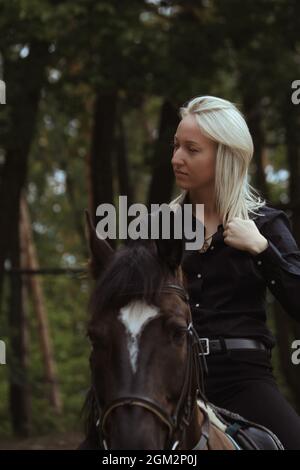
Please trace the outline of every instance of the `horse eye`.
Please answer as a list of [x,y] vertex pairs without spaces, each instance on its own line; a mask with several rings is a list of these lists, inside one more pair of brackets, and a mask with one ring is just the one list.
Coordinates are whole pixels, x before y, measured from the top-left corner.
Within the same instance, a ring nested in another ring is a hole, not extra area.
[[93,348],[97,348],[106,346],[107,341],[106,334],[105,336],[104,332],[97,332],[89,331],[88,334],[89,339],[91,344]]
[[181,327],[177,326],[178,327],[173,327],[171,332],[172,340],[176,343],[182,343],[186,335],[186,328]]
[[90,336],[90,340],[91,344],[93,347],[93,348],[100,345],[101,341],[99,338],[93,337]]
[[98,338],[94,336],[89,335],[89,339],[92,347],[94,348],[98,346],[99,346],[100,342],[99,338]]

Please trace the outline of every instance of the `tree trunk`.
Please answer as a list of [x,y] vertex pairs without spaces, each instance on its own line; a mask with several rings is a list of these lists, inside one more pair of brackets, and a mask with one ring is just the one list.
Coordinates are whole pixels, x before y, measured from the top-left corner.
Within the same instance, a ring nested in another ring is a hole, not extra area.
[[[10,279],[9,326],[10,326],[10,345],[11,351],[9,365],[9,385],[10,409],[13,431],[15,435],[26,437],[30,435],[31,413],[30,386],[28,380],[28,352],[29,336],[26,306],[26,287],[21,274],[16,272],[11,274]],[[26,253],[24,241],[24,227],[21,220],[18,228],[13,235],[14,250],[11,256],[11,260],[14,267],[25,267],[26,259]]]
[[148,197],[148,206],[155,203],[158,204],[167,203],[171,200],[174,181],[174,176],[171,161],[172,156],[171,143],[173,140],[180,119],[175,108],[171,102],[167,100],[165,100],[162,105],[160,119],[158,139],[157,140],[154,152],[153,163],[153,172]]
[[[92,218],[96,222],[96,210],[98,206],[103,203],[114,204],[112,160],[114,145],[117,101],[118,99],[117,90],[110,91],[112,92],[103,93],[99,91],[95,98],[94,109],[91,149],[87,162],[88,168],[88,179],[89,201]],[[115,247],[115,240],[107,240],[111,245]]]
[[82,250],[87,257],[88,253],[87,249],[85,232],[84,227],[84,219],[82,209],[78,206],[76,194],[76,185],[72,177],[72,173],[67,162],[66,161],[61,163],[61,169],[65,172],[66,178],[66,195],[68,199],[71,210],[72,216],[74,222],[74,226],[76,230],[82,245]]
[[0,244],[0,300],[1,298],[5,259],[9,258],[14,249],[13,242],[13,234],[16,233],[19,222],[19,208],[21,191],[25,184],[27,174],[28,160],[31,143],[33,139],[41,90],[45,80],[45,70],[49,55],[47,43],[37,41],[30,43],[30,52],[28,57],[12,61],[4,56],[4,80],[7,84],[7,104],[9,119],[6,134],[2,136],[2,147],[5,152],[5,160],[2,171],[0,190],[1,209],[0,214],[0,227],[1,231]]
[[[60,413],[62,409],[62,402],[58,384],[58,381],[52,345],[48,320],[42,288],[40,280],[35,276],[29,276],[29,284],[32,295],[34,310],[37,317],[38,331],[41,344],[41,349],[45,370],[45,377],[49,393],[49,401],[56,413]],[[25,198],[22,198],[21,205],[21,211],[24,228],[24,236],[26,241],[28,269],[38,269],[39,267],[31,229],[31,225],[27,205]]]
[[253,176],[253,186],[258,190],[262,197],[268,200],[268,190],[266,181],[264,167],[265,169],[265,137],[262,125],[262,111],[260,99],[246,92],[243,98],[243,104],[247,122],[253,140],[254,148],[253,160],[255,165],[255,170]]
[[126,143],[126,139],[122,117],[122,115],[119,115],[118,119],[116,147],[117,161],[118,178],[119,186],[119,195],[127,195],[127,203],[129,207],[133,202],[133,193],[132,186],[130,180],[130,174],[128,162],[128,155]]
[[[34,133],[41,90],[45,80],[45,70],[49,55],[47,43],[36,40],[31,42],[29,46],[30,52],[28,57],[12,61],[4,54],[4,81],[8,84],[7,89],[6,108],[8,112],[8,120],[1,144],[5,154],[5,160],[2,170],[0,193],[1,208],[0,215],[0,227],[1,231],[0,244],[0,304],[1,302],[5,260],[8,259],[14,268],[20,268],[20,234],[19,230],[20,212],[20,196],[26,180],[29,152]],[[20,275],[12,274],[10,280],[11,287],[9,313],[10,339],[10,354],[13,361],[9,372],[10,388],[9,395],[13,429],[18,434],[27,435],[29,431],[29,415],[26,373],[24,326],[24,304],[22,296],[22,280]]]

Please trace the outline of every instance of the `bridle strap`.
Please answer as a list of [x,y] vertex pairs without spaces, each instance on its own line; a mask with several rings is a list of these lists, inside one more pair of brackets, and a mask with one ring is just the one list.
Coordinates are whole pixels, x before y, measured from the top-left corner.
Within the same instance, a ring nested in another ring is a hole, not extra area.
[[[180,396],[175,409],[174,415],[176,418],[176,424],[178,424],[179,418],[179,414],[182,409],[183,405],[185,404],[186,413],[189,417],[191,414],[191,388],[192,366],[192,339],[189,328],[187,328],[188,334],[188,351],[186,365],[186,371],[183,385]],[[189,422],[184,423],[187,425]],[[186,403],[184,403],[185,401],[186,399]]]
[[185,302],[188,303],[189,299],[189,296],[187,291],[181,286],[177,284],[167,283],[161,291],[161,292],[166,293],[174,293],[174,290],[178,296]]
[[101,422],[100,420],[102,432],[106,435],[105,428],[105,424],[107,417],[112,411],[118,407],[126,405],[135,405],[140,406],[154,413],[169,429],[170,437],[173,431],[174,424],[173,420],[169,416],[155,401],[147,397],[135,395],[133,396],[123,396],[114,400],[110,405],[103,409],[102,413]]

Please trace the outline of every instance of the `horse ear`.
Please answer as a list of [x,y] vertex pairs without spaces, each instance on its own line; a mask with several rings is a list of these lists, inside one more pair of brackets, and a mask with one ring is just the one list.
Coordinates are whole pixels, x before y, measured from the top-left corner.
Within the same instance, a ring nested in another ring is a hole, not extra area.
[[86,233],[89,249],[90,254],[89,267],[91,273],[94,279],[97,279],[105,268],[112,257],[114,253],[114,251],[108,243],[103,239],[99,238],[97,234],[96,229],[92,221],[91,215],[87,209],[85,209],[86,225]]
[[155,240],[157,251],[159,256],[166,265],[173,271],[174,271],[179,267],[181,263],[184,250],[184,243],[183,239],[159,239]]

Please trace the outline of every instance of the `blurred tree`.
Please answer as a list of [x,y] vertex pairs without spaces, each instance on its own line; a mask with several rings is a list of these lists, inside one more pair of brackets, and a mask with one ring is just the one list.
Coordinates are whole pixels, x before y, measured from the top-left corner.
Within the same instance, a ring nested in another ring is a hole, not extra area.
[[152,170],[152,177],[149,190],[148,201],[148,205],[166,203],[171,199],[174,182],[174,175],[170,160],[171,148],[171,144],[174,134],[179,123],[179,116],[173,104],[166,99],[163,102],[161,111],[158,135],[155,145],[155,152],[153,157]]
[[[33,140],[39,99],[45,76],[45,69],[48,57],[48,44],[42,41],[31,39],[29,57],[16,59],[7,49],[3,52],[4,62],[4,80],[9,85],[7,89],[8,115],[9,123],[3,139],[3,146],[5,150],[5,161],[3,166],[0,189],[1,210],[0,215],[0,225],[2,234],[0,242],[0,296],[2,288],[4,268],[4,262],[8,259],[14,268],[20,268],[20,233],[19,229],[20,207],[20,196],[26,180],[30,147]],[[22,361],[22,340],[20,336],[20,328],[23,305],[22,304],[22,284],[21,277],[14,276],[14,281],[11,287],[11,295],[12,301],[18,302],[17,306],[12,304],[10,319],[11,339],[11,348],[14,359],[13,367],[20,368]],[[14,425],[16,433],[23,434],[27,433],[23,426],[25,422],[25,403],[22,399],[25,393],[20,382],[15,379],[14,371],[12,369],[11,378],[11,409],[15,414]]]
[[[45,379],[49,388],[49,402],[55,412],[59,414],[62,410],[62,405],[61,396],[58,383],[56,367],[53,353],[53,349],[49,327],[48,317],[41,283],[39,279],[34,275],[29,278],[27,285],[30,289],[32,296],[34,309],[37,319],[40,340],[41,342],[41,349],[45,370]],[[36,250],[33,241],[30,217],[25,197],[23,195],[21,202],[21,217],[23,232],[22,234],[25,246],[25,250],[27,265],[27,269],[35,271],[39,269],[39,265]]]

